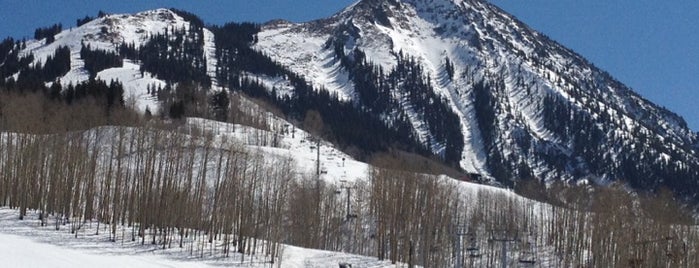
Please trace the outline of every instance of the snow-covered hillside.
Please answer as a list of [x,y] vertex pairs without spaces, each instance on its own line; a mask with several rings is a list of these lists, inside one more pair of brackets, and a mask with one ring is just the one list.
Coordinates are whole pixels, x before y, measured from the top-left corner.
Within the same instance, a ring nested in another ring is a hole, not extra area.
[[[508,180],[518,177],[536,177],[547,180],[585,180],[599,183],[635,177],[641,174],[653,177],[645,182],[632,182],[633,187],[654,188],[661,184],[667,170],[682,170],[680,176],[690,179],[699,176],[695,168],[699,166],[696,150],[689,149],[698,139],[679,116],[644,99],[580,56],[535,31],[495,6],[480,0],[452,0],[422,1],[418,0],[380,1],[365,1],[358,2],[327,19],[298,24],[276,22],[265,25],[255,47],[294,71],[346,99],[357,101],[357,90],[349,80],[352,71],[342,67],[334,46],[340,45],[348,56],[358,49],[365,54],[368,61],[388,71],[395,68],[400,54],[414,57],[429,77],[435,93],[447,99],[452,110],[460,119],[460,126],[464,141],[460,166],[467,171]],[[414,129],[425,143],[429,143],[433,134],[426,130],[419,114],[409,106],[403,106],[401,111],[410,115]],[[629,159],[646,159],[639,166],[619,168],[639,161]],[[394,90],[391,95],[400,99],[401,93]],[[651,166],[662,171],[646,171]],[[492,119],[483,119],[485,115],[493,115]],[[504,168],[506,173],[493,173]],[[486,88],[478,92],[479,85]],[[435,150],[442,148],[433,144]]]
[[[51,215],[41,217],[40,211],[30,211],[22,221],[17,219],[18,209],[0,208],[0,256],[7,267],[19,267],[51,265],[57,267],[90,267],[96,265],[111,267],[151,267],[155,266],[174,267],[204,267],[230,265],[237,267],[269,267],[269,261],[264,255],[258,258],[234,254],[230,257],[223,257],[220,252],[226,242],[218,241],[212,245],[195,237],[186,237],[185,244],[201,244],[205,253],[192,255],[191,250],[198,247],[180,246],[142,245],[140,239],[132,240],[133,228],[127,225],[119,225],[114,238],[108,229],[110,224],[99,223],[94,219],[74,219],[69,220]],[[367,184],[372,169],[368,164],[357,161],[336,149],[328,142],[311,142],[310,135],[270,113],[267,117],[269,130],[196,118],[188,118],[185,123],[161,135],[173,139],[176,132],[185,135],[190,145],[182,144],[177,146],[211,146],[212,151],[227,150],[230,144],[241,144],[247,151],[256,153],[267,163],[274,163],[280,159],[290,158],[295,165],[288,171],[299,177],[308,176],[315,177],[315,169],[318,153],[321,161],[321,173],[319,178],[332,187]],[[282,245],[280,260],[276,260],[279,267],[334,267],[341,263],[348,263],[355,267],[402,267],[406,266],[371,257]],[[99,182],[109,176],[106,164],[110,162],[110,148],[121,142],[116,139],[122,135],[136,135],[136,129],[106,126],[75,133],[69,135],[85,137],[92,151],[99,152],[95,159],[101,159],[98,165],[102,166],[97,172]],[[496,202],[496,196],[533,207],[540,206],[509,191],[493,187],[458,181],[441,175],[434,180],[451,183],[464,204],[477,203],[480,198]],[[194,150],[196,162],[191,171],[184,171],[206,176],[209,184],[216,181],[216,163],[199,163],[206,153],[199,150]],[[121,162],[138,161],[139,147],[133,152],[127,152]],[[6,143],[14,134],[0,133],[0,142]],[[160,144],[155,151],[163,154],[173,149]],[[202,136],[210,141],[209,145],[198,144]],[[352,196],[352,203],[361,203],[360,197]],[[80,221],[77,230],[73,221]],[[368,217],[361,222],[372,223]],[[133,166],[137,171],[144,167]],[[516,255],[508,261],[515,262]],[[35,258],[36,254],[41,254],[42,258]],[[471,208],[464,211],[475,211]],[[320,143],[320,151],[316,146]]]
[[155,86],[164,87],[166,83],[156,78],[151,74],[146,72],[142,77],[140,70],[140,66],[128,60],[125,60],[123,67],[115,68],[111,68],[104,70],[97,74],[96,78],[105,81],[120,81],[124,87],[124,95],[127,105],[135,105],[135,107],[131,107],[143,113],[147,109],[155,113],[159,107],[159,103],[156,98],[148,92],[148,87]]
[[[590,199],[591,188],[556,188],[548,195],[538,188],[521,187],[522,191],[555,201],[567,200],[566,206],[553,206],[518,196],[510,190],[466,182],[445,176],[418,174],[402,170],[376,169],[341,152],[325,141],[312,142],[310,135],[271,113],[262,110],[243,98],[239,104],[245,112],[262,120],[254,127],[189,117],[183,122],[163,122],[155,119],[142,126],[104,126],[60,134],[40,135],[0,131],[0,181],[0,203],[14,208],[0,208],[0,243],[13,243],[15,251],[0,251],[9,265],[45,265],[47,261],[59,266],[90,265],[102,261],[138,266],[203,266],[270,267],[272,259],[281,267],[332,267],[344,262],[356,267],[405,267],[408,262],[437,267],[459,266],[468,263],[476,267],[496,267],[504,260],[498,240],[507,240],[509,250],[504,259],[509,265],[535,263],[542,267],[575,267],[585,264],[596,267],[614,267],[626,260],[628,252],[641,255],[665,251],[656,263],[696,264],[699,258],[674,260],[672,256],[696,256],[699,234],[693,229],[668,224],[665,218],[644,218],[656,212],[673,219],[673,204],[659,199],[662,211],[625,206],[636,202],[623,190],[604,190]],[[639,240],[654,239],[667,232],[670,242],[652,244],[641,249],[629,242],[629,236]],[[48,259],[30,259],[29,247],[43,251]],[[294,247],[287,244],[314,248],[329,249],[335,252]],[[315,171],[319,154],[321,173]],[[594,214],[574,206],[592,209]]]
[[[151,37],[173,29],[190,29],[190,22],[186,20],[171,10],[162,8],[133,14],[108,14],[90,21],[78,27],[66,29],[55,35],[55,41],[47,45],[45,38],[40,40],[28,40],[25,48],[20,52],[20,56],[34,55],[34,64],[43,64],[60,47],[68,47],[71,52],[71,66],[69,72],[58,79],[64,87],[70,84],[75,85],[89,79],[90,75],[85,68],[85,62],[81,58],[80,51],[83,46],[89,46],[91,50],[99,50],[116,53],[120,45],[125,44],[138,48],[149,41]],[[125,90],[124,97],[131,100],[137,110],[143,113],[147,106],[153,113],[160,108],[157,100],[147,94],[147,86],[164,86],[167,82],[156,78],[151,73],[142,71],[140,63],[124,59],[124,66],[117,68],[109,68],[97,74],[97,78],[106,82],[117,81],[122,83]],[[204,29],[204,55],[207,71],[212,78],[212,89],[220,90],[215,80],[216,59],[215,54],[214,35],[208,29]]]
[[320,153],[321,178],[330,183],[338,184],[342,181],[353,182],[367,177],[370,167],[365,163],[359,162],[348,155],[335,148],[332,144],[325,141],[321,142],[319,150],[316,143],[311,135],[304,131],[295,127],[289,123],[273,116],[268,115],[272,121],[271,125],[279,126],[281,129],[275,129],[271,132],[242,125],[224,123],[197,118],[188,118],[186,125],[182,127],[185,132],[200,132],[209,133],[219,140],[233,140],[246,144],[251,151],[259,151],[267,157],[274,157],[278,158],[291,157],[296,166],[297,171],[304,174],[315,174],[317,165],[318,153]]
[[[635,208],[607,204],[629,197],[623,191],[578,203],[572,199],[569,207],[581,204],[595,208],[595,213],[541,203],[519,196],[508,190],[456,180],[445,176],[426,176],[400,171],[392,178],[383,176],[368,165],[339,152],[326,142],[321,142],[320,152],[323,171],[319,178],[329,186],[331,198],[326,200],[336,211],[328,215],[330,220],[340,217],[338,244],[343,245],[341,251],[326,251],[281,244],[278,258],[273,265],[264,249],[265,241],[257,240],[258,254],[226,253],[228,240],[219,237],[210,242],[206,234],[192,233],[183,236],[181,231],[158,232],[152,227],[145,230],[142,236],[138,234],[139,223],[113,225],[93,218],[69,217],[31,209],[19,220],[20,209],[0,207],[0,254],[4,267],[91,267],[97,265],[108,267],[205,267],[220,266],[245,267],[336,267],[343,262],[356,267],[407,267],[406,262],[412,260],[431,268],[432,261],[439,263],[438,268],[470,264],[475,267],[498,267],[502,260],[501,243],[507,243],[508,250],[504,259],[510,266],[535,264],[539,267],[574,267],[584,264],[602,268],[625,262],[628,253],[668,252],[653,260],[657,263],[698,263],[699,258],[676,259],[672,256],[694,256],[699,235],[694,228],[663,225],[661,220],[639,217]],[[140,147],[121,153],[124,157],[109,155],[110,149],[121,147],[117,137],[131,133],[136,129],[107,126],[69,134],[69,140],[89,143],[89,151],[100,151],[92,157],[100,162],[96,180],[99,184],[110,179],[108,163],[135,168],[137,173],[147,167],[132,166],[131,162],[151,153],[174,160],[169,153],[191,146],[192,169],[173,174],[178,184],[186,180],[187,173],[207,177],[209,187],[218,185],[216,157],[218,153],[231,149],[230,144],[237,143],[248,152],[254,152],[266,163],[279,164],[278,159],[290,158],[295,165],[282,171],[295,177],[313,176],[313,182],[316,151],[312,149],[306,133],[300,130],[287,129],[288,123],[269,114],[269,130],[188,117],[186,123],[151,137],[148,131],[137,134],[139,140],[157,144],[150,148]],[[383,221],[371,212],[371,207],[395,203],[403,209],[395,212],[398,221]],[[416,251],[401,257],[402,263],[391,263],[387,255],[382,261],[375,257],[383,242],[391,246],[390,252]],[[629,235],[640,241],[655,239],[667,231],[669,235],[642,249],[629,242]],[[0,149],[13,146],[7,139],[22,140],[22,134],[0,133]],[[564,199],[587,196],[583,187],[581,192],[562,190],[552,195]],[[352,221],[344,219],[345,192],[357,217]],[[253,214],[257,206],[274,200],[274,195],[259,195],[259,202],[243,211]],[[110,195],[98,195],[93,199],[75,194],[75,204],[82,204],[86,198],[98,204]],[[389,202],[371,205],[376,191],[386,191]],[[412,232],[392,231],[406,222],[420,222]],[[444,205],[444,196],[454,206],[437,215],[432,214],[434,209]],[[448,242],[442,246],[429,247],[430,240],[425,240],[423,235]],[[180,141],[177,133],[188,138],[183,141],[168,144],[158,140],[163,137]],[[424,232],[435,222],[445,227]],[[381,240],[382,232],[388,232],[392,240]],[[286,237],[297,231],[290,227],[284,231]],[[281,202],[295,202],[293,196]],[[286,222],[304,215],[292,215]],[[227,186],[247,187],[242,183]],[[344,253],[362,251],[361,255]],[[156,210],[150,210],[153,216],[160,213]],[[204,160],[210,151],[210,162]],[[308,225],[303,229],[313,229],[317,227]],[[612,249],[605,248],[606,243],[613,245]],[[217,190],[212,189],[208,201]],[[351,189],[353,194],[339,190]],[[203,152],[202,146],[211,148]],[[205,213],[204,221],[211,216]],[[165,160],[161,165],[171,165]],[[161,166],[156,170],[168,170]]]

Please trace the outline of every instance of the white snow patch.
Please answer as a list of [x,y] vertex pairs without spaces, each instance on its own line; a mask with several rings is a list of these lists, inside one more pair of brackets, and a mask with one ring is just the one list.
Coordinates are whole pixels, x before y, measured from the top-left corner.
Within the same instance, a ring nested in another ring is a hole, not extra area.
[[97,74],[97,78],[108,83],[112,80],[122,82],[124,89],[124,98],[127,105],[133,105],[136,110],[144,114],[147,108],[153,113],[157,112],[160,108],[160,104],[156,97],[148,93],[148,86],[154,88],[161,87],[165,87],[166,83],[163,81],[156,78],[151,74],[147,72],[141,74],[140,70],[140,66],[128,60],[125,60],[123,66],[119,68],[112,68],[101,71]]

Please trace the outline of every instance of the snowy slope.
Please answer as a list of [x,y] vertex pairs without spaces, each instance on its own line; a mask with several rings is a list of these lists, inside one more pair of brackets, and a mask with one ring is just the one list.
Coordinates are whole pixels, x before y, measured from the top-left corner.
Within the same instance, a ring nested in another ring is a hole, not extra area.
[[[2,258],[2,267],[92,267],[100,265],[107,267],[212,267],[223,266],[246,267],[270,267],[264,256],[259,259],[247,257],[245,262],[235,255],[229,258],[217,256],[192,257],[188,250],[175,247],[164,251],[160,246],[142,245],[137,241],[123,240],[124,232],[131,233],[130,227],[122,226],[125,230],[116,232],[122,234],[120,242],[110,242],[109,233],[101,230],[99,235],[94,235],[98,227],[97,222],[92,222],[82,227],[76,239],[69,227],[62,227],[60,231],[56,231],[53,225],[41,226],[37,224],[39,215],[37,211],[30,212],[27,218],[21,221],[17,219],[18,210],[0,207],[0,258]],[[260,155],[268,162],[290,157],[296,166],[295,171],[300,174],[315,174],[316,158],[316,142],[311,143],[309,134],[299,129],[294,129],[292,125],[282,119],[267,112],[269,131],[243,125],[224,123],[198,118],[187,118],[185,123],[178,128],[179,133],[200,135],[205,134],[213,138],[212,147],[216,149],[228,148],[224,145],[231,142],[243,145],[249,151]],[[353,263],[355,267],[396,267],[388,261],[380,261],[376,258],[329,251],[302,248],[285,245],[282,251],[281,267],[301,268],[306,267],[334,267],[343,262]],[[319,177],[331,184],[339,185],[340,181],[349,182],[364,179],[368,176],[369,165],[355,160],[336,149],[329,142],[321,141],[320,147],[322,175]],[[106,126],[91,129],[79,133],[89,139],[104,154],[108,152],[119,132],[131,133],[132,128]],[[202,166],[196,164],[192,172],[199,173],[203,169],[208,169],[209,178],[215,173],[216,167],[212,162]],[[268,139],[274,135],[278,140],[277,144],[269,144]],[[185,141],[195,143],[201,138],[191,136]],[[99,172],[98,176],[104,176],[105,169]],[[255,105],[250,102],[244,101],[246,105]],[[36,258],[37,254],[41,254],[42,258]]]
[[[242,262],[236,255],[229,258],[217,256],[192,257],[188,250],[177,247],[162,250],[160,245],[141,245],[140,241],[124,239],[132,230],[127,226],[118,227],[116,242],[110,242],[109,232],[103,231],[96,235],[98,224],[93,221],[86,222],[75,235],[69,225],[63,225],[57,231],[52,223],[56,220],[52,217],[46,220],[49,224],[41,227],[38,212],[33,210],[21,221],[17,219],[18,209],[0,208],[0,256],[3,260],[3,267],[42,267],[50,264],[56,267],[91,267],[107,261],[106,267],[198,267],[221,266],[250,267],[270,267],[263,259]],[[225,148],[226,141],[239,143],[252,152],[258,153],[267,161],[271,162],[275,159],[290,157],[295,164],[294,173],[313,175],[317,152],[314,148],[316,144],[309,141],[310,136],[302,130],[294,129],[288,122],[267,113],[269,130],[264,130],[242,125],[224,123],[197,118],[188,118],[184,124],[173,130],[186,135],[190,133],[211,137],[213,150]],[[375,258],[328,251],[308,249],[284,245],[281,267],[334,267],[343,262],[352,263],[354,267],[397,267],[388,261],[379,261]],[[321,141],[320,151],[323,174],[319,177],[331,185],[340,185],[344,183],[367,182],[370,168],[368,164],[357,161],[336,149],[329,142]],[[459,182],[444,176],[434,179],[450,181],[457,187],[460,196],[465,204],[475,204],[483,192],[510,197],[525,202],[529,202],[507,190],[465,182]],[[103,154],[107,154],[119,132],[129,135],[131,128],[105,126],[80,132],[85,137]],[[208,176],[214,176],[216,168],[214,162],[201,166],[196,164],[191,172],[200,173],[202,169],[208,169]],[[265,135],[274,135],[278,142],[274,144],[263,142]],[[106,166],[98,172],[97,176],[102,177],[106,171]],[[197,138],[191,136],[186,142],[196,142]],[[38,252],[43,258],[34,258]]]
[[[685,149],[697,142],[697,135],[689,129],[680,117],[644,99],[580,56],[543,36],[491,4],[478,0],[446,0],[424,1],[419,0],[377,1],[366,0],[357,2],[334,16],[327,19],[298,24],[276,22],[265,25],[255,48],[328,90],[356,101],[356,90],[346,81],[349,71],[339,67],[330,44],[338,36],[350,37],[344,41],[345,53],[360,48],[371,62],[388,70],[396,66],[398,52],[414,57],[429,75],[436,93],[446,98],[454,112],[459,116],[465,144],[460,165],[468,172],[493,175],[495,159],[502,159],[512,169],[513,177],[535,176],[547,180],[593,180],[601,183],[631,176],[618,169],[618,159],[641,157],[627,148],[652,148],[646,152],[666,161],[658,165],[666,165],[699,167],[696,151]],[[598,131],[603,137],[596,146],[606,151],[603,164],[597,163],[594,156],[586,156],[574,146],[575,139],[582,139],[574,124],[567,126],[568,132],[555,129],[546,118],[547,113],[558,111],[546,106],[547,98],[571,111],[571,118],[558,118],[563,122],[572,122],[581,118],[591,119],[583,129]],[[483,138],[475,109],[474,86],[478,81],[490,85],[490,94],[495,101],[494,106],[496,136],[489,145]],[[408,107],[403,107],[422,141],[431,140],[417,114]],[[445,58],[454,64],[454,77],[450,79],[446,73]],[[673,155],[672,159],[662,158],[661,154]],[[688,170],[689,176],[697,176],[696,171]],[[531,170],[531,175],[520,170]]]
[[[68,231],[55,231],[52,226],[40,227],[34,224],[38,221],[35,214],[25,221],[16,220],[17,210],[0,208],[0,258],[2,262],[2,267],[12,268],[27,267],[54,267],[58,268],[101,267],[111,268],[124,267],[219,267],[223,266],[232,267],[270,267],[270,264],[260,260],[243,262],[237,258],[206,257],[202,258],[190,257],[186,251],[178,248],[162,250],[155,246],[145,246],[130,241],[110,242],[106,231],[99,235],[94,235],[96,223],[90,227],[86,227],[85,233],[76,238]],[[291,246],[284,246],[281,263],[282,267],[296,268],[319,267],[334,267],[343,262],[354,263],[354,267],[395,267],[386,261],[379,261],[375,258],[327,251],[308,249]]]
[[[67,74],[59,78],[63,86],[70,84],[74,85],[89,79],[89,74],[84,67],[84,61],[79,57],[82,44],[89,45],[92,50],[100,50],[112,52],[117,52],[117,47],[123,43],[133,45],[137,48],[147,42],[151,36],[164,33],[169,29],[189,29],[190,23],[171,10],[162,8],[133,14],[112,14],[97,18],[78,27],[67,29],[55,35],[55,41],[47,45],[45,39],[39,40],[28,40],[26,49],[21,51],[20,56],[34,54],[34,64],[44,63],[48,57],[53,55],[54,51],[60,47],[68,47],[71,51],[71,69]],[[147,85],[165,85],[165,81],[156,78],[146,72],[141,76],[139,63],[124,59],[124,67],[107,69],[98,74],[97,78],[105,81],[118,80],[124,85],[126,101],[131,97],[137,111],[144,112],[147,106],[153,113],[159,109],[159,102],[146,94]],[[217,66],[213,33],[207,29],[204,29],[204,57],[206,61],[207,72],[212,78],[212,89],[220,90],[214,74]]]
[[[279,61],[291,70],[305,76],[316,85],[321,86],[332,93],[336,93],[341,100],[350,100],[354,98],[354,86],[348,77],[347,73],[342,70],[339,62],[335,62],[332,50],[323,49],[327,36],[315,34],[311,32],[301,32],[289,33],[293,29],[289,29],[295,25],[285,22],[276,22],[275,27],[260,33],[258,37],[260,41],[257,46],[264,49],[272,58]],[[295,53],[288,53],[293,50]]]
[[71,49],[71,71],[60,80],[65,85],[71,83],[76,84],[89,78],[88,74],[84,67],[84,63],[80,58],[80,50],[83,43],[94,49],[116,52],[116,47],[122,43],[133,44],[137,47],[148,41],[151,35],[164,33],[170,27],[185,27],[190,24],[168,9],[157,9],[134,14],[114,14],[93,20],[79,27],[67,29],[55,35],[55,41],[50,44],[46,45],[45,39],[39,40],[28,40],[26,49],[22,50],[21,55],[34,54],[34,64],[45,62],[48,57],[52,55],[57,48],[64,46]]
[[[285,121],[270,114],[269,116],[273,121],[272,125],[282,126],[283,130],[277,129],[270,132],[242,125],[224,123],[197,118],[188,118],[187,123],[183,128],[187,131],[203,131],[211,134],[218,139],[236,140],[248,146],[252,151],[259,151],[266,155],[280,158],[291,157],[296,165],[298,172],[306,174],[315,174],[318,149],[315,142],[311,141],[312,136],[300,129],[294,127]],[[353,159],[348,155],[333,147],[331,143],[323,141],[320,145],[321,178],[331,183],[338,183],[342,180],[351,182],[367,177],[369,169],[368,165]],[[262,145],[257,137],[260,132],[277,137],[279,145],[275,146],[269,145]]]
[[13,268],[16,267],[58,267],[62,268],[75,267],[147,267],[210,267],[199,263],[168,260],[158,256],[107,255],[103,254],[88,253],[73,249],[68,249],[54,245],[34,241],[28,237],[0,233],[0,257],[3,261],[3,267]]
[[156,78],[151,74],[145,71],[142,77],[140,70],[140,66],[128,60],[124,60],[124,65],[120,68],[111,68],[102,71],[97,74],[96,78],[105,81],[118,81],[122,83],[124,87],[124,96],[127,106],[133,105],[135,110],[145,114],[146,109],[148,109],[154,113],[158,110],[159,104],[156,97],[148,94],[147,90],[149,86],[156,86],[165,87],[166,83]]

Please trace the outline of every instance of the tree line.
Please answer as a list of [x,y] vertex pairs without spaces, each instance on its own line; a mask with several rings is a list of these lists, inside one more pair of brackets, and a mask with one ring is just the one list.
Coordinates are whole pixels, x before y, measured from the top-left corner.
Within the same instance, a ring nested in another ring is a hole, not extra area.
[[59,23],[48,27],[35,29],[34,35],[34,39],[36,40],[40,40],[46,38],[45,43],[46,44],[50,44],[54,42],[55,40],[55,35],[61,32],[62,30],[62,25],[63,24]]
[[[7,93],[39,93],[51,101],[62,101],[67,104],[82,103],[81,99],[90,99],[95,102],[103,104],[104,109],[108,111],[115,107],[123,107],[125,102],[123,85],[117,81],[106,81],[95,80],[96,73],[109,67],[117,67],[123,64],[121,58],[113,53],[100,50],[91,50],[89,45],[83,45],[80,54],[85,63],[85,67],[91,74],[90,79],[76,84],[63,85],[59,78],[65,75],[71,70],[71,53],[68,47],[60,46],[42,62],[32,65],[35,57],[31,54],[20,57],[19,52],[24,44],[9,38],[0,43],[0,59],[4,60],[0,67],[0,75],[4,78],[0,80],[0,91]],[[17,74],[16,79],[12,75]]]

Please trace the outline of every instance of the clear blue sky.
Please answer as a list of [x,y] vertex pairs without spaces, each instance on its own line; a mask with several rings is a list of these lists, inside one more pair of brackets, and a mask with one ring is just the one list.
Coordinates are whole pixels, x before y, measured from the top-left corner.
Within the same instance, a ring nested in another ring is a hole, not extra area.
[[[678,0],[668,1],[644,0],[489,0],[544,34],[579,53],[648,99],[683,116],[693,130],[699,130],[699,110],[696,103],[699,99],[699,0]],[[205,0],[197,1],[185,0],[173,1],[157,0],[153,1],[133,0],[112,1],[98,0],[0,0],[0,39],[9,36],[19,38],[32,36],[35,28],[61,22],[66,27],[74,26],[76,19],[89,15],[94,16],[99,9],[111,13],[130,13],[160,7],[173,7],[186,10],[201,16],[207,23],[220,24],[230,21],[247,21],[262,22],[278,18],[299,22],[328,16],[350,4],[355,0]]]

